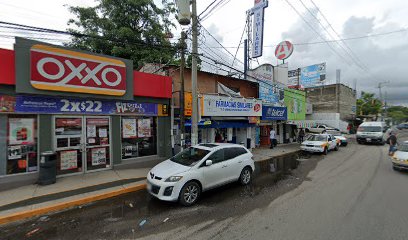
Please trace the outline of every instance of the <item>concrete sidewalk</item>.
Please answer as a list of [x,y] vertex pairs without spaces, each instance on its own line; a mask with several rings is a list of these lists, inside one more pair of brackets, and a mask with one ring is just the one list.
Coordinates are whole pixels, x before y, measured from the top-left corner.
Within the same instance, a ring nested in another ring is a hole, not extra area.
[[[151,167],[147,168],[124,169],[118,170],[116,169],[58,178],[55,184],[44,186],[34,184],[0,192],[0,224],[2,224],[47,213],[51,211],[57,211],[76,206],[145,188],[146,180],[146,176]],[[253,149],[254,159],[256,161],[268,160],[272,158],[299,151],[299,144],[293,143],[291,144],[281,144],[273,149],[265,148],[259,148]]]

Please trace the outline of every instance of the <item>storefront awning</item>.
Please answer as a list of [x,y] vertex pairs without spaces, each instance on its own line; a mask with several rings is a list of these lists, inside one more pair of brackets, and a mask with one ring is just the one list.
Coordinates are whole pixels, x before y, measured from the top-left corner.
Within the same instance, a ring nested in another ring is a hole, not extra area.
[[[247,121],[222,121],[209,120],[205,121],[201,121],[198,123],[198,127],[201,128],[240,128],[255,127],[256,125],[257,124],[252,124]],[[185,122],[185,127],[190,128],[191,128],[191,121],[189,120]]]

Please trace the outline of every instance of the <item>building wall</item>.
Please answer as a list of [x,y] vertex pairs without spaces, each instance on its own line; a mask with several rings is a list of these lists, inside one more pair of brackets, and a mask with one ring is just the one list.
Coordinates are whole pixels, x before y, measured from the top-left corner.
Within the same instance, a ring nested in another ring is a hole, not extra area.
[[337,100],[336,95],[336,84],[313,88],[306,88],[308,102],[309,101],[313,106],[313,113],[340,113],[340,119],[345,120],[352,119],[354,114],[351,107],[356,105],[356,95],[352,89],[340,83],[338,89],[339,96]]
[[[218,82],[234,90],[238,90],[243,97],[251,97],[258,98],[258,88],[257,83],[250,82],[248,81],[230,77],[199,71],[198,70],[197,77],[197,82],[198,90],[199,94],[210,93],[218,93]],[[179,92],[181,88],[180,73],[179,69],[169,69],[169,74],[173,79],[173,95],[176,106],[179,106]],[[185,69],[184,79],[185,89],[186,92],[192,92],[191,77],[191,69]]]

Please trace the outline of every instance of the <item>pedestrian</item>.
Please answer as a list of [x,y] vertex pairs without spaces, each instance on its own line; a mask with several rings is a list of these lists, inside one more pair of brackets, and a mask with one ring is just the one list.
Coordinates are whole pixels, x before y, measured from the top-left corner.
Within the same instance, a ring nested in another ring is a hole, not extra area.
[[299,140],[301,144],[304,140],[305,133],[302,127],[299,132]]
[[390,135],[387,140],[387,142],[389,145],[389,156],[392,156],[395,152],[396,151],[397,151],[396,147],[398,142],[397,141],[396,133],[393,130],[392,132],[391,130]]
[[274,146],[276,146],[276,133],[274,129],[272,128],[271,127],[270,134],[270,149],[273,149]]

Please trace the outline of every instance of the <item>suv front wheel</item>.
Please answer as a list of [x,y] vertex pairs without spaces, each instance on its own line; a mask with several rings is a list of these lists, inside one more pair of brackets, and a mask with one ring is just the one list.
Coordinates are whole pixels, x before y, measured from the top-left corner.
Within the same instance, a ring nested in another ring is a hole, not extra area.
[[252,176],[252,171],[250,167],[245,167],[241,172],[239,180],[242,186],[243,185],[247,185],[251,182]]
[[183,187],[180,192],[179,201],[182,205],[186,206],[190,206],[196,203],[200,197],[201,191],[200,185],[196,182],[192,181],[193,182],[187,182]]

